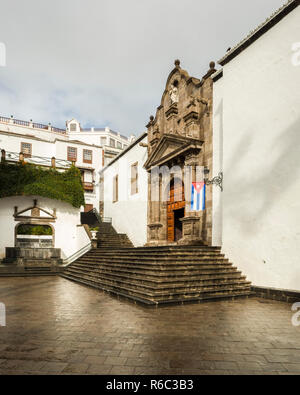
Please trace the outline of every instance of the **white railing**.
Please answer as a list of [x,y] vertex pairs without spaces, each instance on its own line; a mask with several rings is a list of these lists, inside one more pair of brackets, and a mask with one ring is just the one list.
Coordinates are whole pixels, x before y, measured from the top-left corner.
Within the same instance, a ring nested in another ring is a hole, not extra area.
[[66,130],[64,129],[59,128],[51,126],[51,124],[45,125],[46,124],[36,123],[31,121],[27,121],[15,119],[14,119],[12,115],[11,118],[0,116],[0,123],[13,124],[19,126],[27,127],[30,128],[46,130],[55,132],[57,133],[66,134]]
[[2,161],[13,162],[17,162],[24,161],[28,163],[34,164],[39,166],[54,167],[65,169],[70,168],[72,164],[72,162],[67,160],[62,159],[58,159],[54,157],[50,158],[51,157],[44,157],[33,155],[28,155],[19,153],[2,150],[1,151],[1,159]]
[[66,266],[70,264],[75,261],[75,260],[79,258],[87,252],[91,250],[92,246],[92,243],[90,242],[85,246],[83,247],[79,250],[67,258],[63,260],[63,265]]

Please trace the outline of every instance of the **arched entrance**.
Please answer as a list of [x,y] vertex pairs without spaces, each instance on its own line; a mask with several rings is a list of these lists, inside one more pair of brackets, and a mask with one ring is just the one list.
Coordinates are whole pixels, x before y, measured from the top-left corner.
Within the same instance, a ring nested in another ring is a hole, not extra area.
[[41,223],[35,223],[37,224],[23,222],[16,225],[15,230],[15,247],[32,248],[50,248],[54,247],[54,229],[51,224]]
[[170,242],[178,241],[182,236],[182,222],[179,220],[184,217],[185,211],[185,205],[184,186],[182,181],[177,179],[173,179],[170,183],[170,195],[169,199],[167,203],[167,240]]

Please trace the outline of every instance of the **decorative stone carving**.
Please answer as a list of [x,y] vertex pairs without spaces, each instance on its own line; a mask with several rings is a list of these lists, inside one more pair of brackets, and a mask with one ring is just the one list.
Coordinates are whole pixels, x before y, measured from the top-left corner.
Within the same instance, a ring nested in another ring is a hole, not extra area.
[[[148,157],[144,165],[145,169],[149,172],[164,165],[170,170],[176,165],[184,171],[185,200],[183,201],[185,217],[181,218],[182,212],[175,211],[183,209],[176,206],[167,206],[160,195],[159,201],[148,202],[148,245],[162,245],[170,243],[186,244],[211,243],[211,228],[206,228],[206,223],[212,223],[212,187],[207,185],[206,198],[205,217],[201,211],[195,212],[190,211],[190,206],[191,183],[195,181],[199,182],[204,178],[200,171],[205,166],[212,168],[212,124],[211,115],[213,82],[210,77],[214,71],[214,64],[211,62],[209,71],[200,79],[192,77],[180,67],[180,62],[176,59],[175,67],[168,76],[161,100],[156,112],[155,116],[151,116],[150,121],[147,126],[148,130]],[[174,229],[174,239],[172,240],[172,225]],[[183,238],[178,242],[181,233]],[[151,186],[149,182],[149,191]]]
[[178,89],[177,87],[172,84],[171,87],[170,91],[169,92],[171,103],[171,104],[175,103],[178,103],[179,102]]

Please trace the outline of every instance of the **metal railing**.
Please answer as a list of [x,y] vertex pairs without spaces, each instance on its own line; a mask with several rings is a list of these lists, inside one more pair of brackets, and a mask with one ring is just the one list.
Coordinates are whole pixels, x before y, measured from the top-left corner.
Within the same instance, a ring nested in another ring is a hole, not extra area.
[[13,123],[17,125],[29,127],[30,126],[30,122],[21,120],[14,119],[13,122]]
[[9,151],[1,150],[1,160],[3,161],[14,162],[25,161],[25,162],[41,166],[62,168],[65,169],[70,168],[72,164],[72,162],[67,160],[61,159],[38,156],[32,156],[34,155],[26,156],[24,153],[22,159],[22,153],[11,152]]
[[112,218],[110,217],[103,217],[102,220],[102,222],[109,223],[111,224],[112,222]]
[[27,121],[15,119],[11,117],[11,118],[0,116],[0,122],[3,123],[15,124],[15,125],[33,128],[47,130],[59,133],[66,133],[66,130],[64,129],[53,127],[49,124],[49,125],[42,124],[40,123],[36,123],[31,121]]
[[75,260],[79,258],[87,252],[92,248],[92,243],[90,242],[85,246],[83,247],[67,258],[63,260],[63,264],[66,265],[68,265],[75,261]]
[[94,207],[91,211],[94,213],[98,221],[101,223],[102,221],[101,217],[97,209],[95,208]]
[[10,119],[10,118],[0,116],[0,122],[7,123],[9,123]]

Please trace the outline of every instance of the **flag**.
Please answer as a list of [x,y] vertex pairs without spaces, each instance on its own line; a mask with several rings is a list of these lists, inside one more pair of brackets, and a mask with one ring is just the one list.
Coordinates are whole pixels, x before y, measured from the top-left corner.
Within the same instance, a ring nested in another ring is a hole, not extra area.
[[205,209],[205,189],[206,187],[204,182],[193,182],[192,184],[191,197],[191,211],[201,211]]

